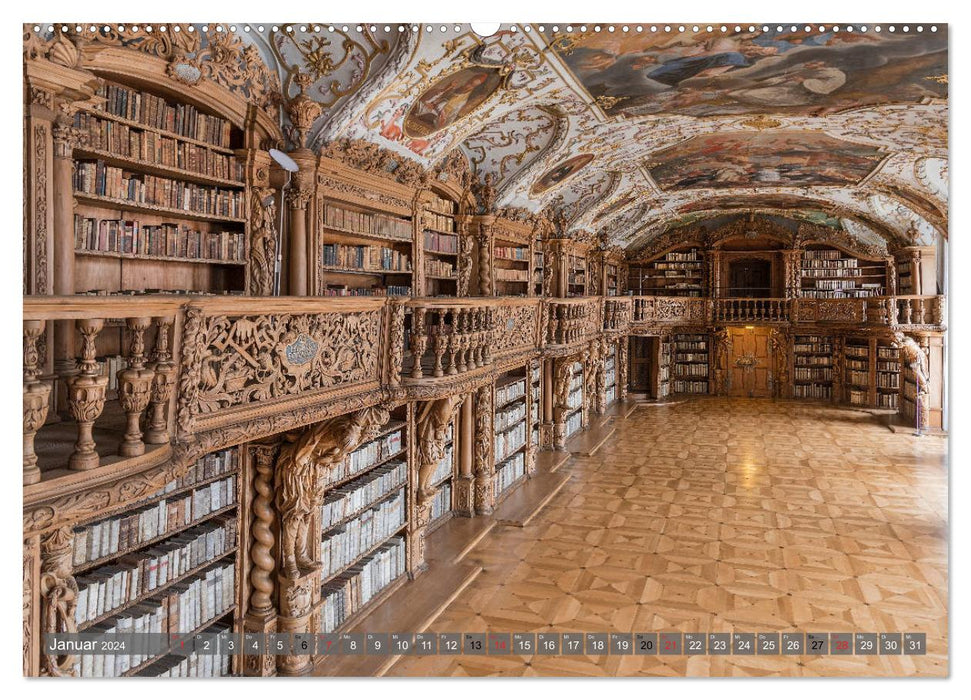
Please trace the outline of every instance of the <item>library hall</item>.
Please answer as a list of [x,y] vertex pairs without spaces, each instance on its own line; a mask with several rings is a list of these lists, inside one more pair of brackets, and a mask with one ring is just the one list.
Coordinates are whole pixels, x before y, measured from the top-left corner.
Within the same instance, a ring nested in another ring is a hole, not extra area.
[[948,349],[948,24],[503,24],[489,34],[465,24],[75,23],[22,25],[23,167],[23,676],[79,678],[617,676],[945,677],[949,674]]

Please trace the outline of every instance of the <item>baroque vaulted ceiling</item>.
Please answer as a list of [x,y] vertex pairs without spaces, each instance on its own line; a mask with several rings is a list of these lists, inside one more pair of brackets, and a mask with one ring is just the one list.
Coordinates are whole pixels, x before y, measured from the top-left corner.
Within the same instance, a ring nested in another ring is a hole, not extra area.
[[495,187],[497,206],[556,215],[572,235],[598,235],[610,243],[634,249],[679,226],[745,211],[825,222],[867,242],[930,244],[947,234],[947,26],[871,27],[744,26],[630,26],[504,25],[492,36],[481,38],[466,25],[340,26],[289,24],[276,31],[236,31],[245,43],[256,46],[270,69],[278,73],[285,101],[304,95],[320,105],[320,115],[305,134],[283,125],[293,145],[318,149],[334,139],[365,139],[425,166],[435,166],[460,149],[478,178]]

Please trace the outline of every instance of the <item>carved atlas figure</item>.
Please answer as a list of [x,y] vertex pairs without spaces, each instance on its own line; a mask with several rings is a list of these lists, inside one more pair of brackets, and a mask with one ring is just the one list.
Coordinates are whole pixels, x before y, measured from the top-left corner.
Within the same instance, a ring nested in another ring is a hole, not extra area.
[[418,501],[423,504],[432,498],[436,492],[430,489],[432,477],[440,461],[444,458],[448,427],[453,417],[455,409],[463,400],[462,396],[454,395],[426,403],[417,416],[418,436]]
[[320,508],[328,472],[358,446],[376,437],[389,418],[389,411],[383,407],[371,407],[354,413],[319,423],[302,432],[282,448],[275,470],[276,505],[281,518],[281,556],[284,573],[292,579],[316,569],[310,549],[309,535],[312,514]]

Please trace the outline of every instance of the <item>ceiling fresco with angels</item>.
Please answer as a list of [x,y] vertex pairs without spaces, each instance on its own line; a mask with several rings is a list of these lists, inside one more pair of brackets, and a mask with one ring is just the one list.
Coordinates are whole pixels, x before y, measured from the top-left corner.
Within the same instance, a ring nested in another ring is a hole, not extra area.
[[947,234],[948,151],[947,130],[947,26],[871,27],[741,26],[629,28],[561,25],[502,26],[494,36],[480,37],[467,26],[381,25],[314,29],[307,25],[284,25],[282,31],[256,43],[279,71],[285,102],[305,94],[322,107],[312,129],[290,139],[317,150],[335,139],[365,139],[428,168],[461,151],[477,179],[494,188],[496,207],[555,215],[574,236],[600,235],[620,246],[637,248],[687,218],[728,210],[822,212],[853,235],[927,244]]

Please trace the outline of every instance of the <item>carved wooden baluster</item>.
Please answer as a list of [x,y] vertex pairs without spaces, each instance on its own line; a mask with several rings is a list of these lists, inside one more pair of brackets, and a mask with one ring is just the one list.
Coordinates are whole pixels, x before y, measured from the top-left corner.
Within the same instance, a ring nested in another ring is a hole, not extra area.
[[82,349],[81,358],[78,364],[79,373],[68,379],[68,403],[71,414],[78,425],[78,438],[72,454],[69,459],[69,468],[73,470],[89,470],[99,467],[100,458],[95,449],[96,444],[93,438],[93,425],[103,411],[108,380],[108,376],[99,374],[96,358],[96,339],[104,324],[103,319],[81,319],[76,322],[77,329],[82,339]]
[[483,356],[482,358],[484,336],[482,322],[482,308],[477,308],[472,311],[472,326],[473,330],[472,335],[472,368],[477,368],[483,366]]
[[485,335],[483,347],[483,363],[488,365],[492,363],[493,359],[492,354],[492,347],[496,339],[495,336],[496,331],[495,324],[495,310],[487,307],[484,311]]
[[[42,538],[39,587],[41,607],[41,634],[71,635],[77,632],[75,617],[79,588],[72,574],[73,533],[70,527],[64,525]],[[41,676],[57,677],[76,676],[75,655],[67,654],[41,654]]]
[[34,444],[36,432],[44,425],[48,413],[51,385],[47,382],[38,379],[41,373],[39,366],[38,340],[45,329],[45,322],[37,320],[23,321],[23,339],[24,362],[23,377],[23,485],[38,483],[41,479],[41,473],[38,467]]
[[903,323],[908,325],[912,323],[912,305],[910,299],[903,299],[904,309],[904,319]]
[[[446,374],[453,375],[458,373],[457,364],[457,356],[459,352],[460,340],[458,333],[458,310],[451,311],[451,321],[448,326],[447,345],[448,358]],[[443,320],[447,312],[443,311],[441,313]]]
[[477,323],[478,313],[478,309],[473,308],[467,310],[467,348],[466,350],[468,371],[476,369],[479,365],[477,356],[478,352],[479,336]]
[[148,425],[144,437],[144,442],[148,444],[165,444],[169,442],[167,410],[175,380],[176,369],[171,356],[169,332],[173,322],[173,318],[158,317],[154,319],[157,329],[156,342],[153,354],[153,377],[149,407]]
[[467,356],[469,347],[469,339],[467,325],[468,311],[464,309],[459,309],[454,312],[456,336],[458,350],[456,366],[457,372],[464,373],[468,370]]
[[415,379],[419,379],[423,377],[422,361],[427,344],[426,327],[426,309],[419,307],[414,310],[412,318],[412,332],[410,345],[410,349],[413,360],[413,366],[410,376]]
[[928,301],[924,298],[919,298],[915,300],[917,305],[917,323],[921,325],[925,324],[925,309],[926,305],[925,302]]
[[154,370],[145,367],[145,356],[144,333],[151,323],[150,317],[136,317],[125,320],[131,341],[127,368],[117,372],[119,401],[126,415],[127,423],[124,438],[119,448],[119,454],[127,458],[144,454],[145,449],[140,424],[141,416],[149,404],[152,383],[155,376]]
[[437,318],[437,322],[434,327],[435,331],[432,340],[434,347],[434,352],[435,356],[434,361],[433,375],[436,377],[443,377],[445,364],[445,354],[447,351],[449,341],[445,321],[446,312],[441,310],[434,312]]

